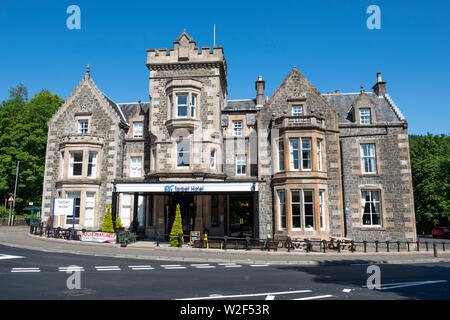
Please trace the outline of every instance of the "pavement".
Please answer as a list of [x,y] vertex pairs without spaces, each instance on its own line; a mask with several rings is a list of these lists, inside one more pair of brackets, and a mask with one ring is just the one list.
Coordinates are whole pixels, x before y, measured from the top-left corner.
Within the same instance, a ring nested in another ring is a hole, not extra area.
[[337,253],[333,252],[322,253],[316,252],[308,253],[296,251],[292,252],[258,251],[254,250],[250,251],[240,250],[202,249],[185,247],[181,248],[172,248],[166,242],[157,247],[155,242],[149,241],[140,241],[123,248],[116,244],[83,242],[47,238],[29,234],[29,228],[17,227],[0,227],[0,244],[6,246],[40,251],[44,252],[67,253],[92,256],[148,260],[175,261],[186,262],[235,263],[241,264],[310,265],[351,264],[351,265],[382,264],[427,263],[441,263],[450,261],[450,252],[439,250],[437,258],[433,256],[433,251],[405,252],[352,253],[348,252]]

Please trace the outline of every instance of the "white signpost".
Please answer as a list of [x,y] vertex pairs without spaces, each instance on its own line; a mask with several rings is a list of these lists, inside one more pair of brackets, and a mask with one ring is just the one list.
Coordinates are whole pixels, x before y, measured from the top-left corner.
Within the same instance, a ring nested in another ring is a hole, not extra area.
[[54,217],[57,216],[66,216],[73,215],[73,222],[72,235],[74,234],[75,214],[75,203],[76,199],[74,198],[54,198],[53,205],[52,220],[52,224],[51,235],[53,239],[53,229]]

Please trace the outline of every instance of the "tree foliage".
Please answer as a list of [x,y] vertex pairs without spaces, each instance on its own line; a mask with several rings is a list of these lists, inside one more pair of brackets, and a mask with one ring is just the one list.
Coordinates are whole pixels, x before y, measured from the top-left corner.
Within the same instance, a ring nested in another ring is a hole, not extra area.
[[[182,221],[180,209],[180,204],[177,204],[176,209],[175,217],[170,234],[170,243],[172,247],[178,247],[179,245],[179,239],[178,234],[183,234],[182,225]],[[182,236],[181,238],[181,244],[185,243],[184,242],[184,240]]]
[[424,232],[429,233],[434,226],[450,226],[450,136],[446,135],[433,135],[429,133],[425,136],[421,136],[411,135],[409,138],[410,146],[411,166],[413,181],[415,207],[417,228],[418,232]]
[[1,199],[7,198],[14,190],[17,161],[21,161],[19,165],[19,175],[16,200],[16,212],[20,212],[30,200],[36,205],[40,205],[41,201],[45,163],[45,157],[48,127],[46,123],[64,101],[58,95],[54,95],[47,90],[43,90],[36,95],[28,102],[28,90],[22,83],[15,88],[10,88],[10,98],[0,104],[0,193]]

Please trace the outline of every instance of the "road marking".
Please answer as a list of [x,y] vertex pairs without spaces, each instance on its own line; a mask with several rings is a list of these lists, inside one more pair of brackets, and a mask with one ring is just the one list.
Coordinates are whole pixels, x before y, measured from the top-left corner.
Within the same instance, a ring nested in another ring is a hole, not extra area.
[[253,265],[249,265],[252,267],[266,267],[270,265],[267,264],[257,264]]
[[273,295],[268,295],[265,300],[274,300],[275,298],[275,296]]
[[11,272],[40,272],[40,269],[38,268],[13,268],[12,267]]
[[225,266],[225,268],[233,268],[242,267],[242,265],[227,265],[229,266]]
[[162,267],[179,267],[182,265],[159,265]]
[[166,270],[183,269],[186,269],[186,267],[181,266],[179,267],[165,267]]
[[127,266],[133,270],[152,270],[156,269],[154,268],[149,265],[142,265],[138,266]]
[[0,254],[0,260],[13,259],[22,258],[26,258],[23,256],[18,256],[12,255]]
[[320,295],[322,296],[317,296],[309,297],[294,299],[292,300],[312,300],[326,298],[333,297],[333,295]]
[[[376,288],[374,289],[381,290],[385,290],[398,288],[414,286],[431,284],[449,282],[446,280],[436,280],[434,281],[427,281],[411,282],[397,283],[383,284],[382,283],[380,288]],[[367,288],[367,286],[363,286],[363,288]]]
[[308,293],[313,292],[310,290],[299,290],[295,291],[276,292],[264,293],[247,294],[235,295],[222,295],[214,294],[213,296],[201,297],[189,298],[175,299],[178,300],[193,300],[214,299],[234,298],[241,297],[250,297],[263,296],[282,295],[287,294],[304,293]]
[[60,272],[65,272],[72,271],[70,272],[81,271],[85,271],[84,267],[59,267],[58,270]]
[[351,292],[352,289],[343,289],[342,292],[347,293]]
[[97,272],[98,271],[120,271],[121,269],[117,266],[95,266]]
[[208,266],[211,264],[190,264],[190,266],[195,266],[193,267],[202,266]]

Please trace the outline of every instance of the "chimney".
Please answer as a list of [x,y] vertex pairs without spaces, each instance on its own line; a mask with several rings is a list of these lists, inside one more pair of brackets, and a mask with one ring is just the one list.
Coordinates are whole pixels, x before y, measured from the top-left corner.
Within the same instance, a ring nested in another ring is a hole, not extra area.
[[258,76],[258,80],[255,83],[255,87],[257,92],[256,99],[256,104],[259,105],[263,105],[265,101],[264,94],[265,82],[266,81],[262,80],[262,76]]
[[375,93],[379,96],[384,96],[386,93],[386,82],[383,82],[382,79],[381,74],[379,71],[377,74],[377,82],[372,88]]

